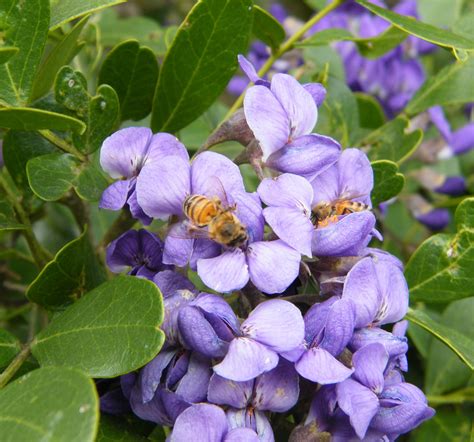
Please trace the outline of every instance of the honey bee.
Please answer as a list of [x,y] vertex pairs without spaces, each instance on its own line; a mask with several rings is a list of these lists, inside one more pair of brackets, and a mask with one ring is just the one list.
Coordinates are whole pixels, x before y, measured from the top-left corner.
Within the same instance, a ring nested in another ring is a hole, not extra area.
[[346,198],[342,198],[331,202],[320,202],[312,208],[312,214],[311,218],[315,227],[323,227],[333,221],[336,221],[338,216],[345,215],[352,213],[371,210],[370,206],[358,201],[352,201]]
[[[229,206],[225,206],[219,197],[209,198],[203,195],[189,195],[185,200],[183,204],[183,211],[187,218],[190,224],[188,231],[192,237],[206,237],[222,245],[230,247],[238,247],[244,244],[248,239],[248,234],[246,229],[235,214],[233,213],[236,209],[235,205]],[[207,226],[207,230],[203,229]]]

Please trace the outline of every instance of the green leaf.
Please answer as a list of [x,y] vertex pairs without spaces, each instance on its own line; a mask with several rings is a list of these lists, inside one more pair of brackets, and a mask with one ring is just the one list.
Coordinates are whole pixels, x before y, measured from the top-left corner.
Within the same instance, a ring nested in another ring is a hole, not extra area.
[[408,119],[404,117],[398,117],[387,122],[387,123],[368,135],[361,143],[363,145],[369,145],[370,149],[368,153],[369,158],[373,161],[378,160],[391,160],[399,165],[411,156],[421,143],[423,137],[423,133],[421,129],[417,129],[409,133],[409,127],[410,123]]
[[[426,370],[425,387],[424,391],[428,394],[433,395],[439,395],[463,387],[468,381],[471,375],[471,371],[465,364],[461,362],[457,356],[438,340],[433,340],[429,350]],[[462,334],[472,339],[474,339],[474,304],[474,297],[452,302],[443,313],[440,322],[445,326],[457,331]]]
[[446,345],[472,370],[474,370],[474,341],[463,334],[451,328],[447,327],[432,319],[423,311],[410,308],[405,318],[418,325],[429,332]]
[[474,41],[449,31],[445,29],[441,29],[429,24],[421,22],[411,17],[399,14],[387,9],[375,5],[366,0],[358,0],[356,1],[370,11],[388,21],[397,27],[408,33],[427,41],[444,47],[470,50],[474,50]]
[[5,128],[19,130],[37,130],[46,129],[62,131],[72,130],[81,133],[86,129],[86,125],[79,120],[66,115],[33,108],[23,108],[18,107],[10,108],[0,109],[0,127]]
[[75,56],[81,47],[79,39],[81,33],[89,18],[88,15],[78,22],[62,39],[51,51],[40,67],[37,75],[33,84],[31,98],[32,102],[48,93],[53,85],[57,73],[61,67],[68,64]]
[[154,131],[175,132],[193,121],[207,109],[220,95],[233,75],[237,66],[237,55],[246,51],[252,24],[253,14],[251,0],[201,0],[192,9],[182,24],[163,62],[153,103],[151,126]]
[[26,170],[27,162],[32,158],[42,155],[48,154],[56,151],[55,147],[37,133],[33,132],[25,132],[11,130],[7,132],[3,141],[3,154],[5,165],[15,184],[22,190],[29,190],[29,185]]
[[140,120],[146,117],[151,111],[153,98],[153,94],[155,89],[159,71],[157,59],[151,49],[144,47],[140,47],[139,42],[135,40],[129,40],[115,47],[108,55],[104,61],[99,74],[99,84],[108,84],[116,91],[120,102],[121,116],[121,120]]
[[58,441],[79,442],[93,442],[97,432],[99,417],[99,402],[94,382],[79,371],[66,368],[49,367],[38,369],[30,372],[8,385],[0,391],[0,433],[5,441],[51,442]]
[[56,255],[53,261],[48,263],[29,287],[26,294],[29,300],[48,309],[57,309],[69,304],[80,298],[83,294],[93,289],[105,280],[105,272],[99,263],[92,247],[86,230],[79,237],[65,245]]
[[265,10],[257,5],[253,6],[254,14],[252,33],[260,40],[265,43],[273,49],[277,49],[285,39],[286,34],[284,29],[277,19]]
[[51,323],[38,335],[32,346],[32,352],[41,365],[55,365],[76,367],[93,377],[115,377],[137,369],[151,360],[159,351],[164,341],[164,333],[158,328],[163,319],[163,307],[161,295],[156,285],[147,280],[129,276],[120,276],[94,289],[53,319]]
[[361,93],[355,93],[356,98],[359,112],[359,123],[362,128],[377,129],[385,123],[385,116],[382,108],[378,101],[372,96],[367,94]]
[[[463,7],[464,0],[437,0],[434,2],[431,0],[417,0],[417,8],[422,20],[433,25],[443,28],[451,28],[455,22],[460,17]],[[457,29],[454,29],[456,33],[461,34]],[[470,26],[472,29],[472,21]]]
[[309,37],[295,44],[296,46],[305,47],[321,46],[325,46],[335,41],[351,41],[355,38],[353,34],[347,30],[342,28],[330,28],[317,32],[313,34]]
[[407,105],[406,112],[411,115],[417,114],[432,106],[437,105],[460,104],[470,102],[474,100],[474,57],[470,57],[464,62],[457,62],[444,68],[434,76],[430,77],[422,86]]
[[60,26],[81,16],[95,12],[105,8],[125,2],[127,0],[51,0],[51,15],[50,28],[55,29]]
[[0,64],[4,64],[5,63],[12,57],[18,53],[19,49],[15,47],[9,47],[3,46],[5,47],[0,47]]
[[96,442],[149,442],[149,439],[135,432],[135,427],[125,422],[123,418],[120,418],[104,414],[101,415],[99,429],[97,436]]
[[25,228],[25,226],[17,221],[14,210],[10,203],[4,201],[0,201],[0,231],[17,230],[21,230]]
[[72,187],[73,182],[77,174],[78,161],[71,155],[57,152],[36,157],[28,161],[27,166],[27,172],[29,184],[34,193],[40,198],[46,201],[56,201],[66,194]]
[[405,180],[404,176],[400,173],[398,173],[398,168],[397,164],[391,161],[384,160],[380,160],[371,163],[374,174],[374,187],[371,194],[371,200],[373,205],[376,206],[382,202],[389,200],[400,193],[404,186]]
[[26,105],[29,101],[31,89],[39,63],[41,59],[48,35],[48,26],[50,17],[49,0],[30,0],[26,1],[14,0],[3,0],[2,7],[5,12],[2,17],[2,23],[6,29],[4,40],[5,46],[12,46],[18,49],[18,53],[5,64],[0,65],[0,100],[11,105]]
[[93,164],[90,164],[83,168],[83,169],[79,174],[73,184],[78,196],[86,201],[95,202],[99,201],[104,190],[108,187],[109,183],[108,179],[103,173],[102,169]]
[[0,368],[6,367],[21,349],[20,343],[18,339],[10,333],[3,329],[0,329]]
[[68,109],[76,112],[78,116],[83,118],[86,114],[88,110],[90,97],[87,90],[87,81],[84,75],[78,71],[74,71],[70,66],[64,66],[58,73],[56,77],[54,86],[55,98],[58,103],[63,105]]
[[467,297],[474,295],[474,275],[472,271],[474,260],[474,198],[466,198],[457,208],[455,216],[457,230],[457,234],[438,234],[430,237],[420,245],[411,257],[406,266],[405,274],[410,290],[410,296],[413,301],[440,302],[446,302]]

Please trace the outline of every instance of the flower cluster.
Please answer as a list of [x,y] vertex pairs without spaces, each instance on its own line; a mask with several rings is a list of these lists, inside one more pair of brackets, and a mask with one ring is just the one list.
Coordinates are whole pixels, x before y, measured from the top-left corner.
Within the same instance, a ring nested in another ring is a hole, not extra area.
[[[404,317],[408,307],[408,290],[399,260],[385,252],[367,247],[373,236],[380,239],[370,201],[374,177],[369,160],[360,149],[343,149],[331,138],[312,133],[325,92],[321,84],[302,85],[289,75],[276,73],[270,82],[262,81],[249,89],[244,100],[245,119],[257,149],[252,153],[263,178],[255,193],[247,192],[239,168],[227,157],[213,152],[199,153],[191,162],[186,148],[170,134],[152,134],[145,128],[126,128],[106,139],[101,152],[101,165],[114,177],[123,177],[105,191],[100,206],[117,209],[127,204],[133,216],[145,224],[157,218],[170,224],[163,240],[147,230],[128,231],[108,246],[107,261],[112,271],[119,272],[128,267],[130,274],[154,280],[164,294],[166,343],[159,354],[139,372],[122,377],[121,389],[102,399],[103,410],[114,411],[113,400],[118,395],[140,418],[174,428],[169,440],[250,441],[274,441],[269,413],[285,413],[294,407],[308,416],[299,429],[328,433],[351,440],[363,440],[367,437],[392,440],[434,414],[420,389],[402,380],[407,367]],[[303,315],[290,296],[309,277],[320,286],[320,295],[309,296],[311,306]],[[184,275],[187,269],[194,270],[206,286],[218,293],[237,292],[236,314],[223,296],[198,291]],[[286,294],[285,299],[267,299],[264,295]],[[241,57],[247,71],[256,76],[252,66]],[[381,327],[395,323],[391,333]],[[300,381],[308,390],[300,393]]]

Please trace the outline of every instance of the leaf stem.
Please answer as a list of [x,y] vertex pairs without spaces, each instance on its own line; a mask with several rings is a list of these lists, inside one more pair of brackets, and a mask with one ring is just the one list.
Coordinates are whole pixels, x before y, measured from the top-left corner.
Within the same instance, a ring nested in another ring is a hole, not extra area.
[[[299,39],[305,35],[307,31],[328,14],[346,0],[334,0],[309,20],[294,34],[274,52],[258,72],[258,77],[263,77],[270,69],[275,61],[281,57],[284,54],[293,48],[293,46]],[[242,105],[246,90],[237,98],[237,99],[227,113],[223,121],[227,120],[238,108]]]
[[4,175],[0,174],[0,186],[4,189],[7,199],[13,207],[17,215],[20,222],[26,227],[22,232],[27,242],[35,262],[38,268],[43,268],[52,257],[50,256],[49,252],[44,249],[37,239],[33,231],[29,217],[22,205],[19,197],[20,193],[13,183],[6,179]]
[[30,344],[26,344],[23,348],[17,355],[7,368],[4,370],[0,376],[0,389],[4,387],[21,367],[28,357],[29,357],[31,349]]
[[449,394],[445,395],[427,395],[427,399],[430,405],[437,406],[447,404],[461,404],[465,402],[474,402],[474,387],[467,387]]
[[43,130],[38,130],[39,134],[63,151],[69,153],[73,155],[83,162],[87,161],[87,157],[78,150],[74,146],[70,144],[50,130],[45,129]]

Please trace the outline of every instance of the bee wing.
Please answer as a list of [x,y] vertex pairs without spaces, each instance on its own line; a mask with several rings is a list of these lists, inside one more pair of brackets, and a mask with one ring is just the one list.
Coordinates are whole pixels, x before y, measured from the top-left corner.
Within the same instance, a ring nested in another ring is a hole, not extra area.
[[210,239],[209,232],[205,228],[201,228],[196,226],[190,222],[185,221],[171,226],[166,234],[174,238],[183,239]]
[[208,177],[205,186],[206,191],[206,195],[210,197],[218,197],[222,203],[225,208],[231,206],[230,200],[221,181],[217,176],[213,175]]
[[347,190],[343,192],[340,197],[333,201],[333,203],[335,203],[349,200],[361,199],[365,199],[366,197],[366,195],[362,195],[362,194],[349,191],[347,191]]

